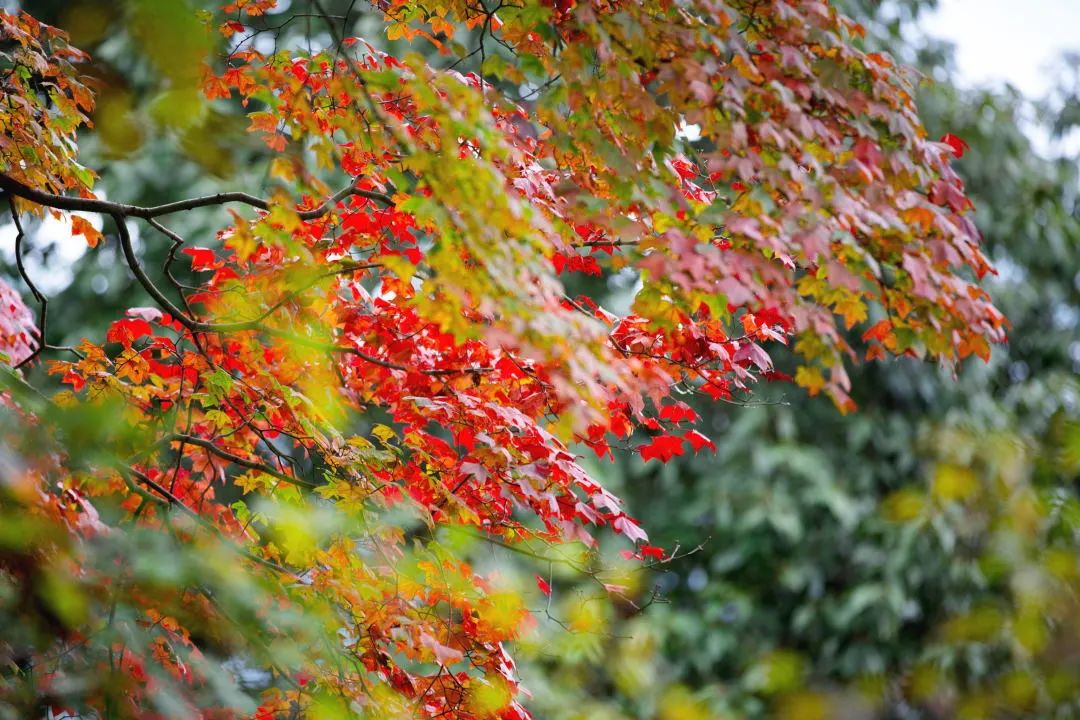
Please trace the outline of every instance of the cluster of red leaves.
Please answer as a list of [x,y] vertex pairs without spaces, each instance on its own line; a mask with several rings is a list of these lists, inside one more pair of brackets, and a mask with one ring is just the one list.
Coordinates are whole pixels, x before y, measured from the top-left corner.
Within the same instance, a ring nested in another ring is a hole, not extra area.
[[[270,581],[265,612],[292,604],[325,621],[326,637],[306,643],[282,677],[303,678],[268,690],[255,717],[285,717],[321,698],[343,698],[373,715],[523,719],[512,662],[503,646],[524,628],[528,612],[438,541],[437,528],[462,525],[497,543],[594,541],[596,530],[608,528],[633,542],[629,557],[662,562],[666,556],[587,470],[581,447],[604,459],[622,447],[651,462],[716,448],[682,395],[731,400],[760,378],[782,379],[765,347],[795,340],[797,382],[849,408],[844,362],[855,354],[845,330],[884,313],[863,335],[870,355],[909,353],[947,359],[985,352],[1003,334],[1003,320],[965,273],[989,272],[948,155],[965,149],[956,137],[927,141],[903,76],[886,57],[862,54],[849,40],[861,31],[820,0],[716,3],[545,3],[539,15],[506,6],[497,17],[456,2],[429,8],[403,0],[385,4],[388,36],[432,40],[460,24],[497,34],[504,46],[535,58],[550,81],[515,66],[498,68],[503,80],[559,90],[515,102],[497,92],[485,74],[437,71],[419,59],[397,60],[354,38],[338,38],[334,52],[263,55],[250,44],[235,48],[222,72],[206,76],[205,94],[254,106],[249,125],[277,155],[270,172],[287,187],[219,233],[220,247],[184,246],[197,290],[177,286],[185,308],[135,309],[111,326],[102,345],[84,341],[79,359],[50,366],[72,389],[61,404],[119,402],[113,459],[70,473],[61,452],[41,481],[44,508],[81,538],[137,527],[168,533],[177,512],[198,519],[185,540],[212,537],[240,552],[245,572]],[[181,680],[193,709],[210,681],[181,624],[164,641],[126,649],[133,706],[154,695],[157,679],[137,668],[153,663]],[[564,289],[576,272],[604,278],[626,270],[640,280],[630,312],[618,315]],[[145,591],[120,598],[160,620],[167,605],[222,628],[231,618],[201,594]],[[350,518],[348,529],[327,533],[250,508],[259,500],[299,512],[326,502]],[[11,175],[40,190],[79,189],[70,155]],[[229,4],[222,32],[232,38],[274,3],[250,0]],[[693,122],[718,150],[691,159],[677,151],[681,124]],[[109,527],[93,508],[113,500],[128,514]],[[25,18],[2,21],[32,37],[58,37]],[[330,167],[350,181],[336,196],[315,170]],[[381,521],[405,509],[420,520],[413,531]],[[267,622],[259,631],[276,641],[290,637],[288,628]],[[105,584],[87,568],[80,582]],[[549,581],[536,577],[539,592],[551,596]],[[37,58],[58,56],[34,45]]]

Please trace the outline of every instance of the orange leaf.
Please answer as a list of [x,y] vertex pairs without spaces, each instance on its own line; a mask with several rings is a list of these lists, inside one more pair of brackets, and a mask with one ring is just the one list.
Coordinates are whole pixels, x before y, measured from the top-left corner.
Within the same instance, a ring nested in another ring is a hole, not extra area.
[[73,236],[82,235],[86,238],[87,243],[90,248],[94,248],[100,243],[103,238],[102,233],[92,225],[90,221],[83,217],[74,214],[71,218]]
[[935,217],[933,212],[925,207],[917,206],[905,210],[901,212],[901,217],[906,224],[913,225],[919,225],[924,232],[929,231],[934,221]]

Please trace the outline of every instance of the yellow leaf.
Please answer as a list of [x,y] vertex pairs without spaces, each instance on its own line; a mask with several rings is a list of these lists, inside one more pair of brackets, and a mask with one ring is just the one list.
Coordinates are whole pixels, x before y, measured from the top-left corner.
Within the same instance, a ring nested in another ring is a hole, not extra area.
[[673,685],[665,691],[660,701],[658,711],[659,720],[705,720],[715,717],[703,700],[695,697],[687,688],[681,685]]
[[811,396],[817,395],[824,387],[826,381],[820,369],[815,366],[800,366],[796,371],[795,376],[795,380],[798,385],[806,389]]
[[376,424],[372,429],[372,435],[379,439],[383,444],[387,444],[392,438],[396,437],[395,431],[391,428],[382,424]]
[[740,54],[735,54],[732,60],[732,64],[743,78],[756,83],[764,81],[764,76]]
[[867,319],[867,310],[866,306],[857,296],[845,294],[844,298],[835,303],[834,310],[843,317],[846,326],[849,330],[856,324]]
[[508,591],[497,591],[488,596],[484,615],[486,624],[496,632],[501,633],[516,634],[522,622],[528,611],[524,607],[521,597],[517,592]]
[[513,696],[513,692],[501,677],[493,674],[486,677],[473,686],[468,697],[470,708],[478,717],[493,717],[510,703]]
[[928,700],[940,692],[944,681],[941,670],[932,664],[928,663],[919,664],[912,672],[909,683],[912,697],[922,701]]
[[924,495],[913,489],[904,489],[895,492],[888,496],[882,503],[882,514],[889,520],[896,522],[908,522],[916,519],[922,515],[925,505]]
[[277,156],[272,160],[269,171],[271,176],[287,182],[292,182],[296,176],[294,162],[290,159],[283,156]]
[[148,370],[148,366],[145,359],[136,351],[132,349],[128,349],[118,356],[117,361],[116,374],[118,378],[127,378],[136,384],[142,383],[146,376]]
[[978,490],[978,479],[970,468],[949,464],[942,464],[937,467],[932,484],[932,493],[935,498],[944,502],[962,501],[969,498]]
[[301,227],[301,222],[296,212],[292,209],[291,204],[287,201],[282,202],[276,202],[270,207],[268,219],[272,225],[279,226],[287,232],[292,233]]
[[747,682],[756,689],[767,694],[785,693],[796,689],[802,682],[805,671],[805,660],[797,653],[787,650],[777,650],[767,654],[750,668],[747,678]]
[[400,278],[405,281],[411,281],[416,270],[416,266],[410,262],[407,258],[395,255],[386,255],[379,258],[381,264]]
[[801,691],[785,696],[778,705],[776,716],[779,720],[825,720],[835,716],[830,711],[828,699],[823,694],[807,691]]

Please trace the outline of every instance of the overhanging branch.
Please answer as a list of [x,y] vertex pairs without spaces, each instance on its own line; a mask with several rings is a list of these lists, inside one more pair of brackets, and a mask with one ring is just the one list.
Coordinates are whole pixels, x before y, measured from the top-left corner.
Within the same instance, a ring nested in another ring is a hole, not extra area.
[[[119,203],[93,198],[80,198],[54,194],[35,189],[7,175],[0,174],[0,188],[12,194],[38,204],[61,210],[95,212],[118,216],[148,219],[204,207],[234,203],[241,203],[263,210],[269,210],[272,204],[264,199],[242,192],[228,192],[188,199],[150,207]],[[353,194],[390,206],[394,204],[393,199],[384,193],[357,188],[352,183],[327,199],[317,208],[296,213],[301,220],[316,219],[326,214],[340,201]]]

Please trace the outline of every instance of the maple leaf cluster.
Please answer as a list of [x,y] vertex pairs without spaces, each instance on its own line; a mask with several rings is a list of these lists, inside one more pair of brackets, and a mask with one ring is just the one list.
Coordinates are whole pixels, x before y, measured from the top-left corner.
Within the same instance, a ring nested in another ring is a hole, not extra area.
[[[326,22],[335,43],[327,50],[259,52],[252,42],[238,43],[203,83],[207,99],[249,109],[250,130],[266,142],[277,187],[267,199],[236,192],[145,208],[95,200],[74,157],[74,133],[92,102],[67,65],[62,35],[24,15],[0,15],[32,66],[58,83],[51,113],[18,77],[7,79],[25,101],[0,110],[0,123],[38,135],[44,150],[31,158],[11,156],[25,141],[4,136],[0,187],[18,199],[14,211],[99,212],[111,217],[126,263],[158,307],[133,309],[69,360],[50,360],[47,369],[69,388],[47,401],[9,400],[44,424],[77,408],[108,408],[108,427],[89,446],[52,434],[5,506],[27,507],[64,541],[17,557],[20,566],[63,566],[87,604],[125,609],[110,626],[131,632],[98,642],[74,613],[37,619],[64,629],[30,646],[44,659],[66,643],[82,643],[35,692],[49,693],[79,668],[91,689],[65,697],[80,711],[122,698],[131,715],[164,687],[202,716],[288,717],[330,704],[373,716],[527,718],[507,646],[530,624],[527,604],[453,552],[438,530],[455,526],[505,546],[578,542],[589,549],[604,528],[626,537],[638,559],[667,557],[583,464],[583,448],[602,458],[628,450],[647,462],[716,449],[683,396],[738,401],[761,379],[786,380],[768,348],[789,343],[802,359],[793,379],[851,409],[844,364],[858,356],[848,329],[874,321],[863,336],[865,355],[909,354],[953,361],[1004,339],[1004,321],[974,280],[990,271],[949,158],[964,147],[957,137],[932,143],[919,123],[905,72],[886,57],[857,50],[860,29],[822,1],[626,3],[597,0],[506,6],[490,13],[468,3],[385,3],[386,34],[454,53],[446,38],[460,26],[495,40],[520,61],[441,70],[414,53],[398,59]],[[217,593],[140,581],[136,563],[115,578],[93,559],[109,541],[139,534],[180,540],[182,548],[220,548],[258,589],[254,629],[241,633]],[[274,677],[253,713],[205,699],[216,681],[206,638],[262,661]],[[127,223],[141,222],[176,243],[198,285],[193,289],[141,265]],[[227,203],[246,207],[217,238],[188,242],[162,224],[172,213]],[[639,282],[630,311],[619,314],[569,289],[578,274],[603,278],[629,271]],[[232,40],[275,3],[252,0],[228,4],[220,31]],[[26,359],[28,313],[12,299],[12,315],[0,327],[13,364]],[[699,126],[702,141],[693,145],[678,134],[687,123]],[[315,626],[291,625],[290,608]],[[537,575],[541,597],[558,591]]]

